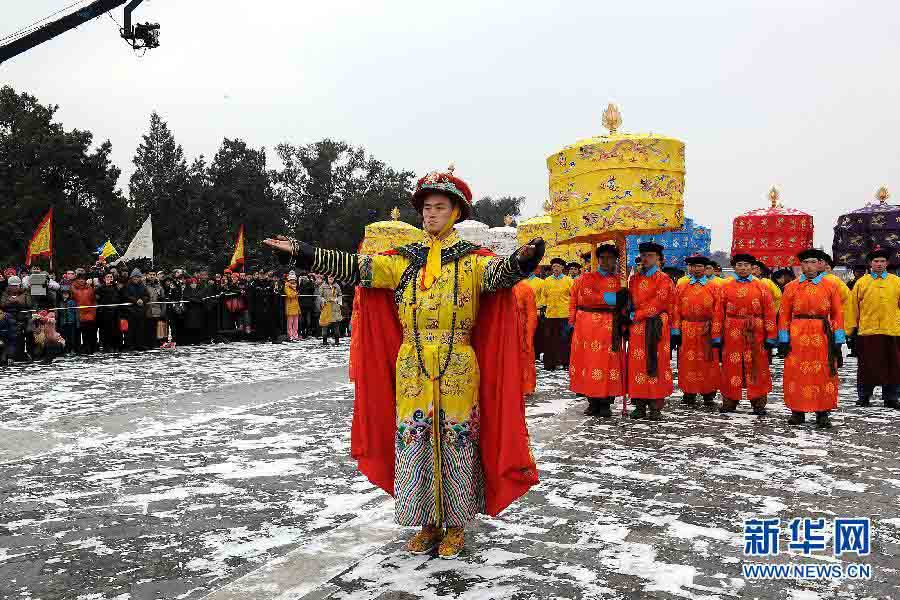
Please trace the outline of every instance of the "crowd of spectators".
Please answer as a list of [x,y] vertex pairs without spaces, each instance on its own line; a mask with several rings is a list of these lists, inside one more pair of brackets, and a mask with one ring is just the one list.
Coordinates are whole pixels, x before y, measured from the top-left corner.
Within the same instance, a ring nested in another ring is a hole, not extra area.
[[335,281],[301,271],[283,272],[256,270],[249,273],[226,271],[212,275],[205,269],[189,274],[184,269],[142,271],[138,268],[119,268],[99,262],[90,268],[80,268],[56,274],[35,266],[30,269],[7,268],[0,273],[0,367],[15,362],[40,360],[47,363],[62,355],[135,351],[241,340],[276,343],[321,337],[324,345],[332,338],[336,345],[349,331],[353,290],[342,291]]

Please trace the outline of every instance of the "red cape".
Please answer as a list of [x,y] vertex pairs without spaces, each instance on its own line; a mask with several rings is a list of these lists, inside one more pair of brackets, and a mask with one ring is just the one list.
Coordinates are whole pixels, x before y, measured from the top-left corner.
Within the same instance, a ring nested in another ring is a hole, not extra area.
[[[512,289],[482,295],[478,314],[472,333],[472,342],[481,373],[479,392],[480,428],[480,450],[485,479],[486,514],[496,516],[538,482],[537,468],[530,449],[521,379],[520,325]],[[357,345],[351,344],[361,356],[350,357],[354,368],[355,398],[351,437],[351,455],[357,460],[359,469],[373,483],[393,496],[396,424],[395,375],[396,358],[402,341],[402,331],[393,297],[393,290],[357,288],[359,313],[351,335],[359,337]],[[490,255],[486,250],[478,250],[477,254]]]

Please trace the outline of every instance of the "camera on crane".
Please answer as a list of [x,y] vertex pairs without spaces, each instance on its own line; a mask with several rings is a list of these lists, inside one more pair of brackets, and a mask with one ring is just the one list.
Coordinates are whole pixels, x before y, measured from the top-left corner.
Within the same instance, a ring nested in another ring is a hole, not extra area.
[[159,47],[160,25],[157,23],[149,23],[143,23],[135,24],[133,28],[129,31],[123,27],[122,37],[135,49],[151,49]]
[[148,23],[135,24],[133,34],[132,43],[135,48],[148,48],[150,49],[159,47],[160,25],[157,23]]

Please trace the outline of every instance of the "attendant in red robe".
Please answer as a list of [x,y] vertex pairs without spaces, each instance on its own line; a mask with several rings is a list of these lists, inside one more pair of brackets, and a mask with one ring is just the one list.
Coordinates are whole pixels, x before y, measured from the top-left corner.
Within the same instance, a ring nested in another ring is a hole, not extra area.
[[535,349],[534,347],[535,331],[537,327],[537,308],[534,291],[528,283],[521,281],[513,287],[521,331],[522,338],[520,344],[522,355],[522,375],[523,393],[528,396],[534,392],[536,384]]
[[635,406],[631,418],[648,418],[652,420],[662,420],[661,410],[665,404],[666,397],[674,390],[670,361],[670,314],[674,297],[674,283],[659,267],[664,248],[655,242],[643,242],[639,246],[641,269],[630,278],[629,289],[634,308],[630,316],[632,321],[627,355],[628,391]]
[[720,389],[723,397],[720,413],[735,412],[745,389],[747,398],[755,414],[761,416],[766,414],[767,395],[772,388],[768,348],[776,346],[776,317],[772,295],[764,283],[751,274],[755,258],[748,254],[736,254],[731,260],[736,276],[727,280],[720,286],[723,310],[717,312],[713,324],[713,345],[721,350],[722,376]]
[[718,353],[712,346],[712,324],[715,316],[722,312],[721,289],[705,275],[708,258],[695,254],[685,259],[689,269],[689,275],[681,279],[676,287],[673,322],[671,331],[673,348],[678,348],[678,384],[683,393],[683,403],[692,406],[696,404],[697,396],[702,395],[705,406],[715,406],[714,400],[720,384],[720,369]]
[[581,275],[575,282],[571,292],[569,310],[569,323],[574,329],[570,365],[570,387],[572,391],[587,397],[588,406],[584,414],[611,418],[611,406],[616,396],[622,396],[625,392],[625,347],[622,337],[623,313],[626,295],[616,269],[619,253],[615,245],[608,244],[599,246],[596,251],[599,265],[596,271]]
[[793,412],[787,423],[794,425],[804,424],[806,412],[816,412],[816,428],[831,428],[829,412],[837,406],[839,381],[837,371],[841,363],[841,345],[845,343],[844,316],[838,285],[826,278],[822,266],[824,251],[809,249],[798,254],[803,272],[800,278],[787,285],[782,298],[779,317],[779,340],[781,353],[785,358],[783,381],[785,405]]

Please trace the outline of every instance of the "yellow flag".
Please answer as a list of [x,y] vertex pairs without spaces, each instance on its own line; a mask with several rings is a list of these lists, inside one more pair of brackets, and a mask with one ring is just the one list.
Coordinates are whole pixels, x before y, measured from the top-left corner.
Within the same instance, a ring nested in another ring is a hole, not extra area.
[[107,240],[105,244],[99,249],[98,248],[98,253],[101,258],[105,259],[111,256],[120,254],[118,252],[112,244],[110,240]]
[[31,266],[32,258],[46,256],[50,258],[52,263],[52,216],[53,210],[52,207],[42,219],[29,243],[26,258],[26,265]]
[[238,237],[233,255],[231,259],[231,262],[228,268],[232,270],[236,270],[244,265],[244,248],[245,244],[244,239],[244,227],[242,224],[239,229]]

